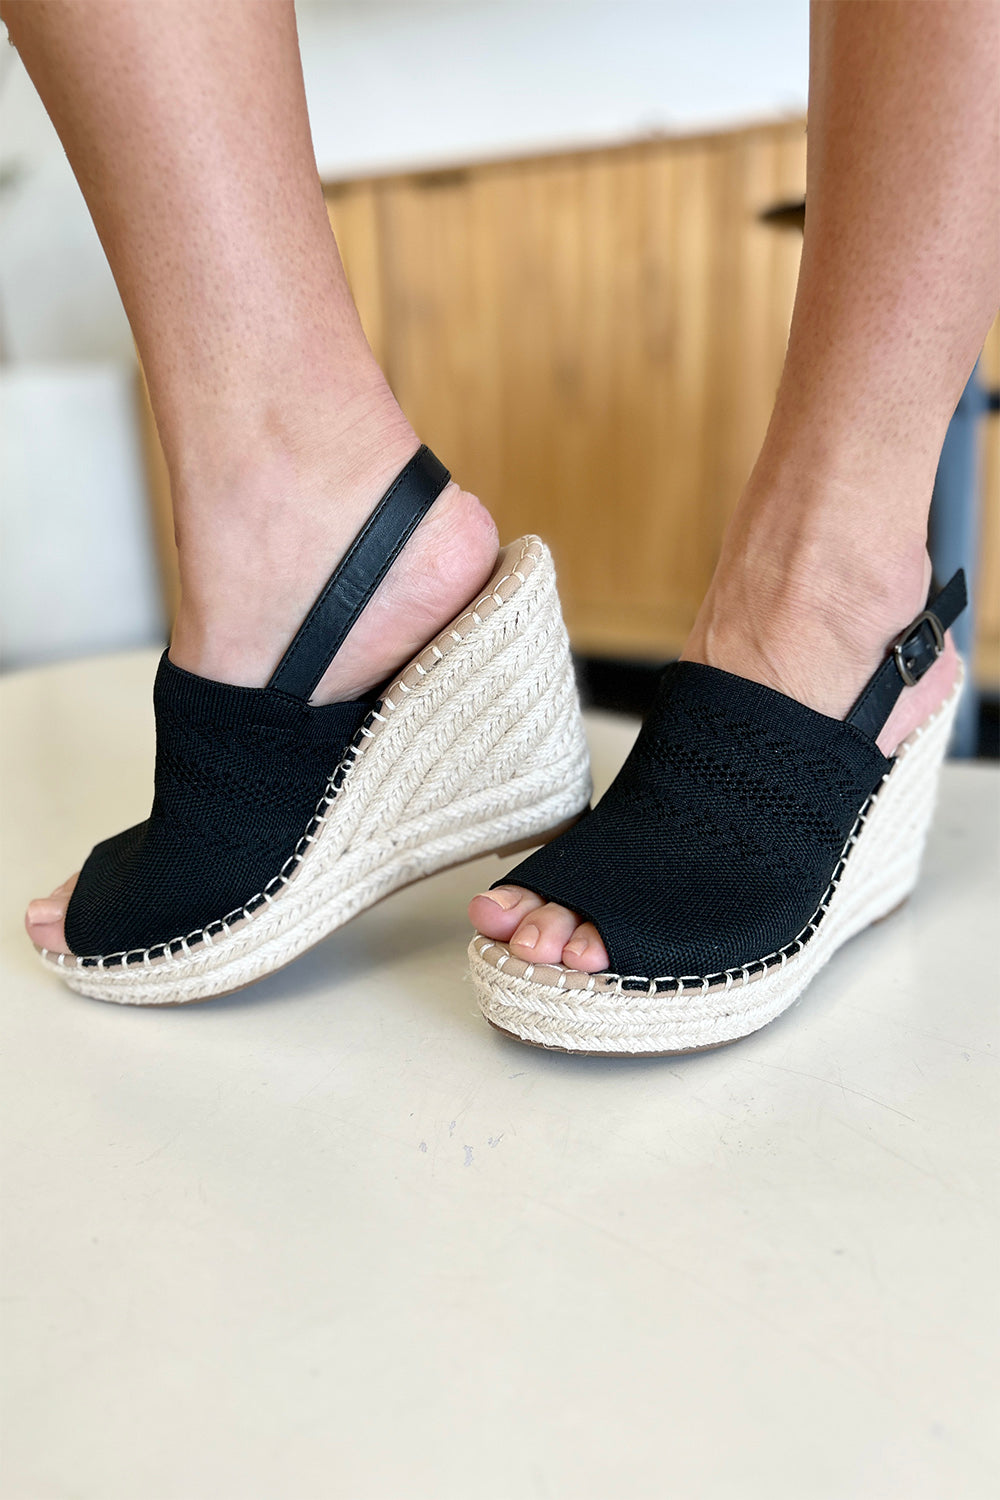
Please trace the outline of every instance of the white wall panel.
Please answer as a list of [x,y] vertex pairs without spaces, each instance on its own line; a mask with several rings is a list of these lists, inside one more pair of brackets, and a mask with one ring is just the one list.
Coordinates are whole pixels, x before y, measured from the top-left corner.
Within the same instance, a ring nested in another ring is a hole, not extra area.
[[0,641],[6,668],[156,642],[164,632],[144,496],[144,482],[134,417],[132,371],[115,364],[79,365],[7,369],[0,378],[0,512],[4,541],[0,556]]

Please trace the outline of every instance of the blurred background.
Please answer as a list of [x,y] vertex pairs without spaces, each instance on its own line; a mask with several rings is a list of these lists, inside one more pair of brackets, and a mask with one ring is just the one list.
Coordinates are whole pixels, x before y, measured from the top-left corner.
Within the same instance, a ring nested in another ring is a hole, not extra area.
[[[805,173],[808,6],[801,0],[299,0],[300,38],[316,153],[333,225],[370,341],[413,425],[493,511],[505,540],[527,530],[541,532],[555,550],[569,629],[589,694],[607,705],[641,709],[655,665],[677,652],[706,586],[725,525],[764,432],[783,357],[797,273]],[[54,132],[13,48],[0,48],[0,485],[3,501],[0,626],[6,670],[165,640],[177,592],[166,483],[125,317],[92,224]],[[995,327],[953,433],[936,503],[934,541],[942,566],[978,564],[977,610],[967,641],[979,696],[970,695],[959,749],[995,752],[997,686],[1000,681],[1000,437],[988,394],[1000,378],[1000,338]]]

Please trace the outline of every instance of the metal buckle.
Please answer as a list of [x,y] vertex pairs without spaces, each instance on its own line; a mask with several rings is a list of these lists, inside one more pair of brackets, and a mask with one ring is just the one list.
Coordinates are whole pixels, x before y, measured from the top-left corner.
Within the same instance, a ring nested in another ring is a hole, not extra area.
[[932,611],[926,610],[911,623],[892,647],[892,653],[898,673],[906,686],[914,686],[930,665],[926,666],[916,676],[912,670],[917,664],[916,659],[904,654],[908,645],[914,646],[918,643],[915,638],[924,624],[929,626],[934,642],[934,660],[943,653],[945,642],[945,633],[940,621]]

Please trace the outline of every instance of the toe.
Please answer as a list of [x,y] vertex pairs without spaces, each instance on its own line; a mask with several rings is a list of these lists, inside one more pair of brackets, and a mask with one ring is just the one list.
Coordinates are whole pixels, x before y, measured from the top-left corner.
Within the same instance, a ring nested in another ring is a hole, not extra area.
[[64,923],[70,897],[75,886],[78,875],[74,874],[48,897],[34,900],[28,906],[25,918],[25,926],[31,940],[38,949],[45,949],[54,953],[68,953],[69,949],[65,939]]
[[478,931],[495,940],[505,942],[511,937],[528,914],[543,905],[542,898],[532,891],[513,887],[499,887],[474,897],[469,906],[469,915],[473,925]]
[[554,903],[548,903],[529,913],[509,940],[509,947],[515,955],[531,963],[554,964],[561,962],[564,946],[571,938],[579,920],[574,913]]
[[504,886],[473,897],[469,907],[470,918],[478,931],[497,941],[508,943],[512,952],[527,962],[552,964],[563,963],[566,967],[592,973],[604,971],[610,966],[607,952],[596,928],[589,922],[581,922],[575,913],[555,903],[545,903],[535,892],[514,886]]
[[562,962],[566,967],[590,973],[601,972],[609,968],[609,958],[602,940],[595,926],[587,921],[577,926],[563,950]]

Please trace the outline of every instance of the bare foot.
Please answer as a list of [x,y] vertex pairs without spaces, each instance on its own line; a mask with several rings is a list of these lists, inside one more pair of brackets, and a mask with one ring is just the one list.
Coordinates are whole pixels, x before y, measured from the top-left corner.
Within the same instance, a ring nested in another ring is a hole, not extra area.
[[[263,686],[311,605],[381,494],[419,445],[396,407],[308,456],[271,453],[247,473],[231,479],[224,501],[211,506],[212,524],[198,537],[179,537],[183,600],[169,649],[172,662],[198,675],[237,685]],[[358,698],[403,665],[474,597],[491,575],[498,552],[496,525],[476,497],[450,482],[416,529],[319,685],[313,701],[328,702]],[[74,875],[47,897],[30,903],[26,916],[27,933],[37,948],[65,954],[64,918],[76,879]]]
[[[845,570],[846,584],[838,588],[835,567],[828,570],[813,589],[804,575],[793,585],[793,570],[778,569],[770,581],[766,563],[754,568],[747,549],[728,565],[724,557],[681,658],[707,664],[771,687],[831,717],[844,718],[884,656],[886,645],[924,608],[930,576],[930,564],[922,548],[898,566],[894,577],[864,577],[864,569]],[[545,902],[532,891],[510,885],[475,896],[468,911],[475,928],[492,939],[507,943],[514,955],[531,963],[557,964],[586,973],[607,970],[609,957],[596,927],[558,904]],[[959,661],[949,634],[943,655],[917,684],[903,692],[877,741],[887,756],[947,698],[954,684]]]

